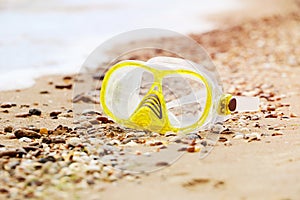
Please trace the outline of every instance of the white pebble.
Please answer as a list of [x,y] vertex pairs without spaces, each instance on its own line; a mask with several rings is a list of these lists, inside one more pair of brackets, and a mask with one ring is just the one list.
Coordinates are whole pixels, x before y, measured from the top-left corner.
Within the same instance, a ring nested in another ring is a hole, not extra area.
[[257,139],[258,140],[262,139],[261,138],[261,134],[257,132],[254,132],[251,134],[255,135],[255,136]]
[[100,171],[100,169],[101,167],[97,165],[93,164],[89,165],[86,167],[87,172],[88,171],[91,172],[95,172]]
[[232,144],[229,140],[223,143],[225,146],[232,146]]
[[80,139],[76,137],[71,137],[73,138],[69,138],[67,142],[67,144],[74,146],[79,146],[77,145],[81,144],[81,140]]
[[122,143],[118,140],[114,139],[110,141],[109,140],[108,145],[119,145]]
[[242,134],[237,134],[233,136],[233,139],[243,139],[244,137],[244,135]]
[[131,141],[124,145],[125,146],[130,146],[128,147],[137,146],[137,143],[133,141]]
[[32,139],[31,139],[27,137],[23,137],[19,139],[19,142],[26,142],[27,143],[32,142]]
[[145,151],[144,156],[149,157],[151,156],[151,153],[150,152],[146,152]]
[[250,132],[249,128],[243,127],[245,128],[241,128],[240,130],[242,134],[243,133],[246,134]]
[[171,137],[169,140],[169,142],[180,142],[181,141],[181,137],[179,136],[173,136],[175,137]]

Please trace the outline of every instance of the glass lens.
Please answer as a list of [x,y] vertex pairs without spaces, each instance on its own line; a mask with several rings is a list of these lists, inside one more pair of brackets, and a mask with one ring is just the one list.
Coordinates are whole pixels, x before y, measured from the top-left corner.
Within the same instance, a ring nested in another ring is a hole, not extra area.
[[114,71],[109,78],[107,85],[106,96],[106,103],[109,109],[117,118],[122,119],[128,119],[132,114],[135,110],[141,101],[144,96],[149,90],[152,84],[154,79],[152,73],[142,68],[134,66],[130,66],[124,67],[118,69]]
[[164,77],[163,82],[163,92],[165,99],[168,112],[168,115],[171,125],[177,128],[183,128],[195,124],[201,117],[203,113],[206,103],[207,93],[207,89],[205,85],[201,79],[195,76],[187,74],[172,74]]

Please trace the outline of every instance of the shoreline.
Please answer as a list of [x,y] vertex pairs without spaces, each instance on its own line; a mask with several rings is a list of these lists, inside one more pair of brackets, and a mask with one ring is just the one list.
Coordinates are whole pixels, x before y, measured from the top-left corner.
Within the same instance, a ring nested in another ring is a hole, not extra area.
[[[217,14],[206,14],[205,16],[199,15],[199,23],[201,23],[204,18],[208,22],[214,24],[214,29],[209,31],[205,31],[205,29],[200,33],[211,32],[218,30],[223,29],[248,21],[254,20],[262,17],[266,17],[274,15],[284,15],[290,12],[295,12],[299,6],[296,2],[299,2],[296,0],[276,0],[276,4],[271,0],[266,0],[260,1],[256,0],[252,1],[245,0],[241,3],[240,7],[229,11],[221,11]],[[36,75],[28,77],[28,75],[24,76],[26,81],[22,81],[27,85],[31,85],[32,81],[36,83],[36,79],[46,76],[45,74],[47,71],[55,76],[60,74],[55,74],[51,68],[51,66],[56,64],[55,58],[49,59],[51,58],[46,58],[49,60],[42,64],[35,64],[36,66],[41,65],[45,65],[45,68],[28,68],[32,74],[36,74],[36,70],[45,75],[38,75],[37,78],[32,78]],[[70,70],[71,66],[76,66],[77,70],[81,67],[74,63],[70,64],[68,68],[61,63],[57,62],[65,68],[64,74],[67,75],[71,71],[76,74],[76,70]],[[17,70],[7,72],[7,75],[11,78],[11,74],[15,73],[15,78],[22,79],[22,78],[24,74],[28,73],[28,71],[21,69],[19,69],[22,75],[19,75],[13,71],[19,71]],[[23,86],[18,82],[7,82],[6,77],[3,76],[2,79],[5,83],[11,83],[11,85],[15,84],[19,85],[20,89],[24,89],[29,88]],[[24,40],[28,40],[34,43],[38,42],[39,40],[36,41],[32,39],[24,37]],[[190,33],[184,33],[187,34],[192,34],[194,33],[199,34],[199,32],[195,31],[190,31]],[[263,6],[269,7],[266,9],[256,9]],[[16,90],[14,89],[5,89],[1,91]],[[78,61],[80,62],[84,61],[83,57],[82,55],[82,60]],[[88,8],[83,7],[83,11]],[[80,5],[77,9],[80,11]],[[3,82],[0,87],[3,88]],[[29,55],[28,58],[31,62]],[[95,9],[101,9],[96,7]],[[50,39],[49,43],[50,45],[51,41]],[[37,46],[36,48],[41,48]],[[59,71],[61,69],[56,69]],[[6,73],[4,70],[3,73]],[[55,43],[58,41],[54,41]]]
[[[41,150],[40,154],[26,159],[39,162],[28,164],[19,157],[0,157],[1,176],[0,197],[45,199],[49,198],[58,199],[82,198],[93,199],[130,199],[180,199],[184,198],[195,199],[203,198],[216,199],[297,199],[300,194],[299,180],[300,154],[299,144],[300,138],[300,107],[298,102],[300,97],[300,87],[298,79],[300,75],[300,61],[297,57],[300,53],[298,45],[300,41],[300,16],[296,12],[282,15],[247,21],[240,25],[200,34],[190,34],[194,39],[204,46],[212,58],[221,76],[225,91],[235,95],[259,96],[261,100],[261,110],[255,114],[235,114],[225,123],[229,131],[221,134],[222,139],[205,159],[199,161],[197,153],[187,153],[173,165],[147,176],[141,175],[127,175],[123,177],[100,166],[92,172],[69,171],[71,164],[58,159],[63,156],[59,152],[74,152],[82,150],[80,146],[76,147],[76,142],[82,145],[80,140],[76,140],[77,135],[62,128],[57,130],[58,125],[74,128],[72,116],[72,89],[68,89],[67,85],[74,84],[74,76],[50,76],[40,78],[32,88],[16,91],[1,92],[0,103],[9,102],[18,104],[7,108],[1,108],[0,123],[0,139],[1,148],[13,149],[28,147],[35,142],[39,144],[27,152],[23,152],[27,157]],[[13,126],[13,132],[18,128],[33,125],[39,129],[40,138],[31,138],[27,141],[15,137],[14,133],[4,133],[4,127]],[[41,115],[36,115],[15,118],[17,114],[26,113],[33,107],[42,111]],[[91,166],[79,158],[71,162],[80,167]],[[59,143],[44,143],[41,138],[61,139]],[[49,155],[53,155],[55,161],[43,162],[39,159],[50,159]],[[55,111],[60,112],[55,120],[49,114]],[[242,138],[237,135],[243,127],[245,132]],[[42,127],[54,133],[43,133]],[[57,86],[64,86],[66,89],[57,89]],[[37,170],[30,170],[32,166],[37,166]],[[70,144],[75,145],[75,149],[70,149]]]

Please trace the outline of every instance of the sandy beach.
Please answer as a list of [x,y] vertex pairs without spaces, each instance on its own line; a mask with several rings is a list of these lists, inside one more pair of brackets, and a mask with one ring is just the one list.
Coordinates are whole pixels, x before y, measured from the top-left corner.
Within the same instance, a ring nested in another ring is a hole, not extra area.
[[[101,110],[96,109],[87,113],[88,119],[84,124],[74,120],[74,105],[84,103],[73,98],[74,86],[80,79],[74,75],[47,76],[38,79],[34,86],[26,89],[0,92],[0,199],[152,199],[239,199],[243,200],[254,199],[295,200],[300,199],[300,81],[300,11],[298,1],[278,1],[278,4],[270,6],[270,11],[251,16],[254,7],[243,14],[237,13],[238,19],[227,13],[208,17],[219,24],[220,29],[201,34],[191,33],[191,37],[205,48],[218,70],[225,92],[235,95],[260,97],[260,108],[258,112],[250,113],[233,113],[224,125],[226,129],[220,134],[220,138],[211,153],[205,159],[199,159],[197,152],[186,152],[177,162],[156,172],[145,174],[122,173],[109,167],[97,160],[98,151],[86,135],[82,136],[82,127],[86,126],[87,131],[95,131],[88,136],[97,139],[100,133],[112,133],[120,131],[117,124],[111,122],[103,115]],[[88,100],[93,104],[99,104],[98,98]],[[143,59],[148,55],[133,55],[138,59]],[[93,82],[102,81],[96,78]]]

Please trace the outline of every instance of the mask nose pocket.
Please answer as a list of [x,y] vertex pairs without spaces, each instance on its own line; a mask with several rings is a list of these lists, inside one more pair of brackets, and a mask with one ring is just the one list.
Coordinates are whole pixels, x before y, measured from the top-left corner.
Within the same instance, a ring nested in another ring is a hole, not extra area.
[[142,100],[130,118],[131,123],[132,122],[141,128],[158,132],[163,133],[170,129],[169,128],[168,118],[166,115],[166,110],[165,112],[166,107],[163,95],[161,92],[161,86],[155,83],[154,83],[149,91]]

